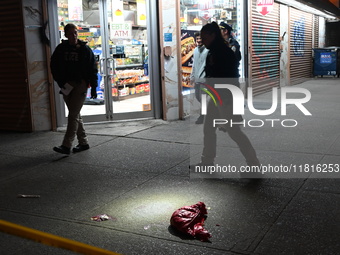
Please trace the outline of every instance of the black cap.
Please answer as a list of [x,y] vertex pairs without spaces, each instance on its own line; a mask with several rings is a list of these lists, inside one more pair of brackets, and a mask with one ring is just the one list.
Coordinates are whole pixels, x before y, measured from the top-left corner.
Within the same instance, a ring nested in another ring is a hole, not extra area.
[[220,26],[221,29],[227,29],[229,32],[233,30],[231,26],[224,22],[221,22],[219,26]]

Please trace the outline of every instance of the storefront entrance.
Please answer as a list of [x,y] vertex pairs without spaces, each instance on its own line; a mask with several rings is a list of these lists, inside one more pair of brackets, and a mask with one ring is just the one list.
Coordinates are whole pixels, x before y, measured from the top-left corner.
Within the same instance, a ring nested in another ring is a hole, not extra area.
[[[151,11],[152,5],[146,0],[123,1],[119,0],[56,0],[54,8],[57,12],[59,40],[65,39],[63,29],[66,24],[72,23],[78,26],[78,38],[88,42],[88,46],[93,50],[98,64],[98,78],[97,99],[91,99],[90,88],[81,113],[85,122],[92,122],[155,117],[154,109],[157,104],[155,96],[159,89],[155,86],[157,78],[158,68],[157,62],[149,63],[153,53],[152,44],[149,39],[156,32],[149,23],[150,14],[158,11]],[[67,109],[64,104],[60,102],[60,111],[65,114],[60,114],[61,124],[66,123]]]

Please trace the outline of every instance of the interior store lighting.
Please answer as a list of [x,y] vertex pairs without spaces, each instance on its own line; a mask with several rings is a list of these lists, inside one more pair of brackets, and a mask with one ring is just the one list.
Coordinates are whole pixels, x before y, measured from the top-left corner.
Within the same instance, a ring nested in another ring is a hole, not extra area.
[[198,22],[200,21],[198,17],[194,18],[193,22],[196,24],[200,23]]
[[146,20],[146,15],[142,14],[140,16],[140,20]]
[[122,12],[120,9],[118,9],[115,11],[115,15],[118,16],[122,16],[123,13]]

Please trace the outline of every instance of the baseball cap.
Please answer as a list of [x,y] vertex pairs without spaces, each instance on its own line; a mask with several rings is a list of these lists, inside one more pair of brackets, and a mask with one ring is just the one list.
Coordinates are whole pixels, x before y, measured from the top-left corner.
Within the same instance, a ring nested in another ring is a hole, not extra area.
[[227,29],[229,32],[233,30],[231,26],[224,22],[221,22],[219,26],[220,26],[221,29]]

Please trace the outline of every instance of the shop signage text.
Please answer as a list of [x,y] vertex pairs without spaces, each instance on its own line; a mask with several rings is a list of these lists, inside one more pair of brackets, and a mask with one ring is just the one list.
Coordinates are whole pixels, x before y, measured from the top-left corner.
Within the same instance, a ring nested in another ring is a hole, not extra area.
[[256,5],[257,10],[260,14],[265,15],[266,15],[272,11],[273,10],[274,0],[257,0]]
[[112,39],[131,39],[132,37],[132,27],[130,23],[122,23],[118,24],[111,24],[111,35]]

